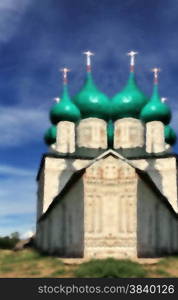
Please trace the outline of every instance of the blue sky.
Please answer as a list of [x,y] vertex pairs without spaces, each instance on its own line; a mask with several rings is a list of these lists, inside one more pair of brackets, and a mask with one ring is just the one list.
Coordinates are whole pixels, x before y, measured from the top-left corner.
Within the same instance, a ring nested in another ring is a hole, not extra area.
[[[135,50],[139,52],[136,65],[137,81],[144,92],[150,96],[152,89],[152,76],[150,69],[158,65],[162,70],[160,77],[160,93],[162,97],[167,97],[173,112],[172,124],[177,133],[178,101],[178,2],[174,0],[152,0],[146,1],[138,0],[39,0],[0,0],[0,130],[1,134],[0,143],[0,235],[8,234],[14,231],[18,231],[22,234],[30,230],[35,230],[36,198],[36,185],[35,178],[42,155],[47,149],[43,142],[43,133],[49,125],[48,113],[54,97],[59,96],[61,91],[61,81],[58,69],[67,65],[72,71],[69,78],[71,95],[75,94],[81,87],[85,75],[84,58],[81,53],[87,49],[95,52],[92,64],[96,85],[110,97],[123,88],[128,76],[128,58],[125,53],[131,50]],[[178,151],[176,145],[174,150]]]

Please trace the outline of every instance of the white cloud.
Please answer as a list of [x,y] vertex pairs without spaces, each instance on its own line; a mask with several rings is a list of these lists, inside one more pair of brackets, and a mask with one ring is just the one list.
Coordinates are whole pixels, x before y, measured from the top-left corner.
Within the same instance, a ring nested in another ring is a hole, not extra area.
[[29,231],[25,231],[25,232],[21,234],[21,238],[23,239],[27,239],[32,237],[34,234],[35,233],[31,230],[27,230]]
[[0,42],[6,42],[18,31],[20,24],[21,19],[23,15],[30,3],[30,0],[1,0],[0,3]]
[[30,170],[22,169],[24,168],[19,168],[12,166],[4,165],[0,165],[0,175],[9,175],[13,176],[11,175],[20,176],[30,176],[34,175],[34,172]]
[[34,142],[38,139],[42,139],[45,130],[49,125],[48,116],[46,110],[31,108],[7,107],[0,107],[0,116],[1,114],[0,123],[0,133],[1,131],[0,147],[12,147],[27,144],[27,143]]
[[0,9],[17,9],[23,10],[27,7],[26,6],[29,2],[29,0],[1,0],[0,5]]

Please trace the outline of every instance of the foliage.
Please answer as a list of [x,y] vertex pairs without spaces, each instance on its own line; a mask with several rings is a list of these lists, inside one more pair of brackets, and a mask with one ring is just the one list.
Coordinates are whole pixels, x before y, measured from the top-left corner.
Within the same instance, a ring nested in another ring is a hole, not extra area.
[[20,239],[19,237],[19,233],[17,232],[12,233],[10,236],[8,236],[0,237],[0,248],[3,249],[13,249],[16,244]]
[[80,265],[75,271],[75,273],[76,277],[83,278],[131,278],[146,277],[146,270],[139,263],[133,262],[129,260],[118,260],[111,258],[107,258],[109,259],[96,260],[92,260],[88,262],[86,262]]

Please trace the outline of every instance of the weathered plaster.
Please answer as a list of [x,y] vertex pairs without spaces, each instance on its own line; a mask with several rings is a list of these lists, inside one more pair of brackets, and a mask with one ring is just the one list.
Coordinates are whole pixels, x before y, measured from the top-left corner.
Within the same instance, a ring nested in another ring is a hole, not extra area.
[[124,118],[117,120],[114,124],[114,149],[124,148],[128,148],[143,147],[144,143],[144,127],[141,121],[137,119],[131,118]]
[[166,149],[165,145],[164,130],[164,125],[162,122],[158,121],[151,121],[153,122],[148,122],[146,125],[146,151],[149,153],[161,153],[165,151]]
[[77,128],[77,146],[80,147],[91,148],[95,149],[99,148],[106,149],[107,147],[107,124],[104,120],[96,118],[89,118],[81,120]]
[[62,121],[57,124],[57,128],[56,147],[56,151],[63,153],[74,153],[75,151],[75,124],[72,122],[66,121]]

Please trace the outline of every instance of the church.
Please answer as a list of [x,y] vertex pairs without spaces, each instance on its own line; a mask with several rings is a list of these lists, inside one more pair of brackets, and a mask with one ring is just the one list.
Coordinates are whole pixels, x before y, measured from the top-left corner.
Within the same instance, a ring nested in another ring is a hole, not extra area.
[[108,257],[121,258],[154,257],[173,254],[178,252],[178,200],[177,177],[177,156],[173,152],[171,147],[176,141],[176,134],[170,125],[171,117],[171,111],[164,98],[160,97],[158,86],[159,68],[153,68],[153,91],[151,97],[147,97],[138,86],[135,73],[135,56],[137,52],[132,51],[128,53],[130,60],[130,71],[128,80],[124,88],[111,99],[99,90],[94,82],[91,67],[92,52],[88,51],[84,53],[87,59],[87,67],[86,78],[83,86],[75,96],[71,99],[68,89],[68,69],[63,68],[63,93],[61,98],[56,98],[56,103],[51,107],[50,114],[51,126],[46,132],[44,138],[49,150],[43,155],[37,177],[38,188],[37,199],[36,246],[42,252],[61,257],[92,258],[104,258]]

